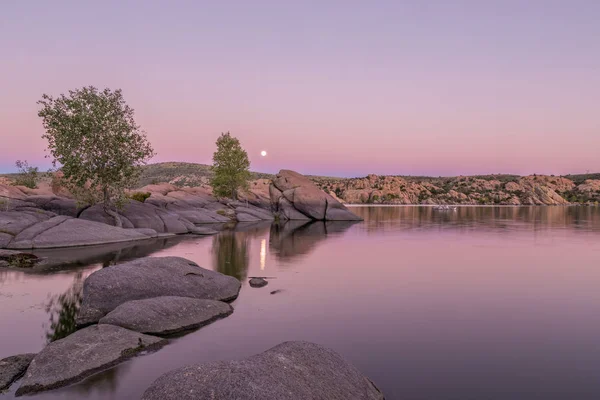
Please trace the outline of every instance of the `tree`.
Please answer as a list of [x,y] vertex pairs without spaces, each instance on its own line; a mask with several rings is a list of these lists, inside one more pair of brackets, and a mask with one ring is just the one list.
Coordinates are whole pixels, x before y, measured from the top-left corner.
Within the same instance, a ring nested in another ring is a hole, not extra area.
[[114,218],[116,226],[122,226],[120,217],[115,208],[123,206],[125,199],[124,190],[136,182],[140,172],[140,167],[155,153],[145,134],[134,120],[134,110],[126,104],[120,89],[113,91],[106,89],[100,91],[92,86],[68,92],[68,96],[61,94],[57,99],[45,94],[39,102],[41,109],[38,114],[43,120],[43,125],[46,132],[42,137],[48,140],[48,149],[53,160],[53,165],[60,164],[65,186],[80,200],[91,204],[102,202],[106,213]]
[[212,169],[214,174],[211,183],[215,195],[219,197],[230,197],[237,200],[237,193],[239,189],[246,189],[248,186],[248,180],[252,177],[249,171],[250,163],[246,151],[242,148],[238,139],[232,136],[228,133],[222,133],[216,142],[217,150],[213,156],[213,165]]
[[26,160],[22,161],[18,159],[15,164],[18,171],[18,175],[15,180],[15,185],[24,186],[31,189],[35,189],[37,187],[38,177],[39,168],[35,167],[30,166]]

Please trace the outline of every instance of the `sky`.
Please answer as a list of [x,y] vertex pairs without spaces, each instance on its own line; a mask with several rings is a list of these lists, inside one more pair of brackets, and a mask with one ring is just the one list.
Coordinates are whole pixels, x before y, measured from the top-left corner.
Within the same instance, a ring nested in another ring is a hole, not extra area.
[[239,138],[250,157],[253,171],[275,172],[284,167],[304,173],[341,176],[363,176],[369,173],[440,176],[495,173],[564,174],[600,170],[600,1],[513,0],[317,1],[256,0],[252,1],[35,1],[1,0],[0,5],[0,171],[13,171],[15,159],[24,159],[45,169],[51,163],[44,157],[46,145],[36,103],[44,93],[55,96],[83,86],[120,88],[157,153],[152,162],[175,161],[210,163],[218,135],[226,131]]

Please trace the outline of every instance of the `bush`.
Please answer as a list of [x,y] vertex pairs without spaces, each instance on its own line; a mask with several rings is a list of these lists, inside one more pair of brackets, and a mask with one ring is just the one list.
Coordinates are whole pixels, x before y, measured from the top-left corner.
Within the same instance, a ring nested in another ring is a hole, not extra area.
[[16,179],[14,184],[18,186],[24,186],[28,188],[33,189],[37,188],[38,176],[38,168],[36,167],[29,166],[28,162],[26,161],[17,160],[15,164],[18,170],[18,175]]
[[133,192],[135,193],[131,193],[128,197],[133,200],[143,203],[144,203],[146,199],[148,199],[151,195],[151,193],[147,192]]

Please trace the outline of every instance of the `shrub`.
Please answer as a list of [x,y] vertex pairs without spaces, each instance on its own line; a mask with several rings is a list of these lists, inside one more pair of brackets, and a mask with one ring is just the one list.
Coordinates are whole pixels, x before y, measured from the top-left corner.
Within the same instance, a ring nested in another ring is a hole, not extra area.
[[133,200],[143,203],[144,203],[146,199],[148,199],[151,195],[151,193],[149,192],[136,192],[129,194],[129,196],[128,197]]
[[28,188],[33,189],[37,188],[38,176],[38,168],[30,166],[26,160],[22,161],[18,159],[15,164],[18,170],[18,175],[15,181],[15,185],[24,186]]

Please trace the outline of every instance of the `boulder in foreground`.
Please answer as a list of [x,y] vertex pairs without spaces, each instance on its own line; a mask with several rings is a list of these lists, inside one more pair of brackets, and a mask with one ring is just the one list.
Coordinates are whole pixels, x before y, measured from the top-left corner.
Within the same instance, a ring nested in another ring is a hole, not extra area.
[[87,278],[84,283],[82,304],[77,317],[77,325],[82,326],[96,322],[120,305],[129,301],[147,299],[162,296],[173,296],[224,301],[234,300],[238,295],[241,285],[237,279],[223,274],[202,268],[190,260],[179,257],[146,257],[96,271]]
[[261,400],[309,399],[336,400],[383,400],[384,396],[371,381],[334,351],[309,342],[285,342],[265,352],[240,361],[216,362],[189,366],[172,371],[160,377],[144,393],[143,400],[210,400],[214,399]]
[[166,340],[131,331],[123,328],[109,325],[95,325],[76,332],[63,339],[51,343],[35,356],[25,374],[22,385],[16,392],[16,396],[53,389],[77,382],[95,373],[113,366],[128,359],[141,352],[154,350],[165,344]]
[[147,299],[130,301],[122,304],[102,318],[98,323],[114,325],[139,332],[151,334],[166,335],[197,328],[229,315],[233,312],[233,308],[228,304],[220,301],[185,297],[164,296]]
[[7,389],[12,383],[24,374],[35,355],[36,354],[23,354],[9,357],[0,360],[0,391]]

